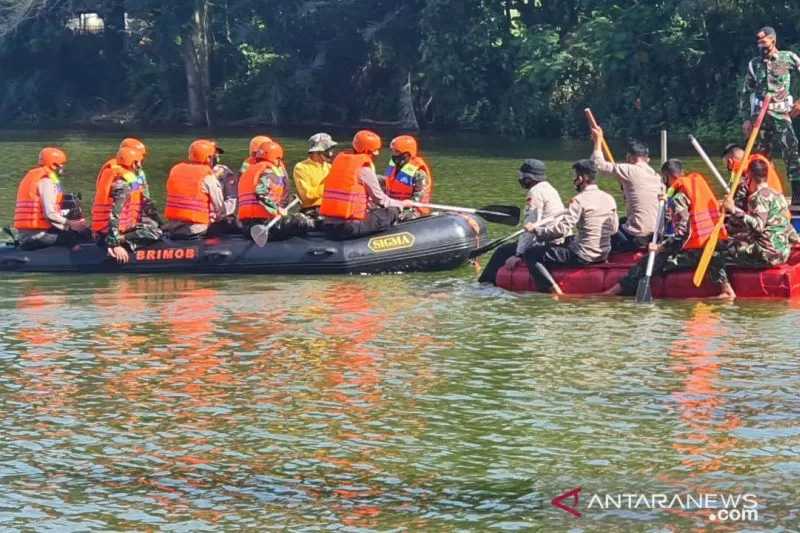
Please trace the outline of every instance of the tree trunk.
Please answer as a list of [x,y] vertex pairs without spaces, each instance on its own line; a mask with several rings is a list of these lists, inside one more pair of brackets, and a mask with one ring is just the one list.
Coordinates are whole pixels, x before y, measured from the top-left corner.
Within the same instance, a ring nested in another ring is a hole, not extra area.
[[107,71],[106,82],[108,86],[105,94],[109,95],[115,104],[127,99],[129,95],[123,91],[126,86],[125,79],[124,59],[125,49],[125,11],[124,0],[110,0],[106,8],[101,13],[104,23],[104,46],[107,63],[106,67]]
[[413,131],[419,131],[419,125],[414,107],[414,102],[412,90],[411,75],[410,70],[405,78],[405,82],[400,86],[399,105],[399,122],[402,129]]
[[183,37],[183,44],[181,48],[185,66],[187,84],[189,115],[189,124],[211,126],[210,107],[210,48],[208,16],[209,12],[209,5],[207,0],[195,0],[192,14]]

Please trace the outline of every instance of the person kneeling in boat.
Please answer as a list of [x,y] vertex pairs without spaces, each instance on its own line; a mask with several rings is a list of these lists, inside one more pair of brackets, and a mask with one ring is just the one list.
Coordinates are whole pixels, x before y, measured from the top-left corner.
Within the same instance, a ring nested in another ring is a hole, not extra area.
[[97,180],[95,198],[92,213],[92,230],[96,238],[106,244],[108,255],[120,263],[126,263],[130,260],[129,252],[140,246],[150,244],[161,239],[163,235],[156,222],[151,220],[144,222],[143,201],[145,197],[140,178],[144,155],[138,148],[121,147],[118,151],[111,165],[104,165]]
[[309,138],[308,158],[296,164],[293,170],[293,179],[300,202],[300,208],[303,213],[314,218],[318,217],[324,189],[325,181],[330,171],[333,158],[333,150],[337,144],[328,133],[316,133]]
[[274,240],[282,240],[294,236],[303,234],[313,227],[311,219],[301,213],[291,215],[287,213],[286,207],[289,196],[289,184],[282,164],[284,152],[282,147],[277,142],[269,141],[261,145],[256,152],[255,163],[251,164],[239,180],[238,193],[239,203],[238,218],[249,235],[250,227],[267,223],[275,217],[280,216],[279,220],[270,230],[269,239]]
[[398,221],[400,210],[412,207],[410,200],[399,201],[391,198],[382,191],[375,170],[374,162],[380,152],[382,144],[381,138],[374,132],[362,129],[353,137],[353,151],[340,153],[334,160],[330,173],[327,177],[319,214],[323,217],[322,228],[331,239],[347,239],[378,232],[388,229]]
[[[525,223],[535,223],[543,219],[562,213],[565,209],[558,191],[547,181],[545,162],[535,159],[527,159],[522,164],[519,170],[518,181],[521,187],[527,191],[525,218]],[[536,241],[532,233],[523,234],[517,241],[499,247],[495,252],[479,278],[479,282],[495,283],[497,273],[503,265],[513,270],[520,261],[525,253]],[[553,241],[553,244],[561,244],[563,239]]]
[[203,237],[215,230],[213,223],[224,219],[226,213],[223,193],[220,183],[213,170],[219,162],[219,155],[225,152],[214,141],[200,139],[191,143],[188,152],[188,160],[172,167],[167,180],[167,201],[165,215],[167,222],[164,228],[173,239],[191,239]]
[[[391,158],[382,180],[384,188],[388,196],[397,200],[409,200],[419,203],[430,203],[432,198],[433,182],[432,174],[428,165],[418,153],[418,143],[412,136],[402,135],[393,139],[390,144]],[[410,220],[430,215],[430,208],[405,208],[400,214],[400,220]]]
[[626,217],[620,221],[621,225],[619,232],[612,238],[612,248],[614,252],[623,252],[646,248],[655,230],[658,213],[658,198],[664,189],[659,175],[649,164],[649,150],[643,143],[633,140],[629,141],[626,156],[626,163],[613,163],[605,160],[601,148],[603,140],[603,129],[593,127],[592,134],[594,149],[591,157],[600,173],[616,177],[622,188],[626,209]]
[[726,264],[757,268],[769,268],[786,263],[790,257],[793,243],[797,240],[797,233],[793,230],[788,212],[788,204],[784,196],[770,188],[768,184],[768,165],[762,161],[753,161],[748,168],[748,178],[756,184],[756,191],[749,196],[746,211],[737,206],[732,199],[726,200],[725,209],[730,216],[741,221],[748,230],[747,234],[733,236],[725,253]]
[[71,247],[83,240],[87,240],[89,236],[86,222],[81,215],[76,219],[61,211],[65,206],[61,178],[67,159],[66,153],[59,148],[47,147],[41,150],[38,159],[38,166],[30,170],[21,181],[18,190],[14,215],[14,227],[19,233],[18,238],[21,247],[26,250],[33,250],[56,245]]
[[[549,224],[540,227],[533,223],[527,223],[524,228],[533,234],[538,242],[525,252],[524,259],[540,291],[546,292],[551,288],[549,283],[536,267],[536,264],[564,266],[582,266],[606,261],[611,249],[611,237],[619,230],[619,220],[616,202],[611,195],[599,189],[596,183],[597,168],[593,160],[580,160],[572,165],[575,175],[573,182],[578,193],[570,202],[566,213]],[[555,244],[559,239],[565,239],[564,244]]]
[[[696,268],[706,243],[720,217],[718,202],[704,177],[698,173],[683,174],[682,161],[675,159],[670,159],[662,166],[661,171],[668,188],[666,195],[667,207],[665,214],[664,227],[671,229],[663,240],[658,244],[649,244],[649,250],[655,252],[653,273],[662,275],[672,271]],[[646,255],[616,284],[606,291],[605,295],[621,295],[630,296],[635,295],[639,281],[646,275],[648,258]],[[708,274],[710,279],[721,286],[720,298],[735,297],[724,267],[724,257],[716,251],[710,263]],[[724,240],[727,236],[724,230],[719,239]]]

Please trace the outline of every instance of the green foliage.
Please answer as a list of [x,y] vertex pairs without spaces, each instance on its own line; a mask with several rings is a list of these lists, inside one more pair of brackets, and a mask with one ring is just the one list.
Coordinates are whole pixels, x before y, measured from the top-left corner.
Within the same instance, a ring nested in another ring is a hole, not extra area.
[[413,111],[422,127],[471,129],[517,136],[586,135],[582,108],[590,105],[611,134],[648,135],[662,128],[717,137],[738,135],[737,98],[747,59],[753,55],[756,24],[769,22],[777,28],[781,48],[800,48],[800,3],[751,0],[571,0],[510,0],[465,2],[461,0],[186,0],[97,0],[96,11],[110,22],[127,12],[127,32],[109,25],[99,34],[79,34],[67,29],[66,22],[75,15],[72,2],[37,0],[39,8],[15,19],[15,27],[0,43],[0,118],[7,122],[68,122],[121,109],[130,110],[142,123],[180,123],[187,117],[187,57],[183,48],[196,6],[207,5],[210,43],[211,114],[222,121],[250,120],[278,124],[305,122],[353,123],[366,118],[391,121],[409,111],[400,106],[401,87],[410,76]]

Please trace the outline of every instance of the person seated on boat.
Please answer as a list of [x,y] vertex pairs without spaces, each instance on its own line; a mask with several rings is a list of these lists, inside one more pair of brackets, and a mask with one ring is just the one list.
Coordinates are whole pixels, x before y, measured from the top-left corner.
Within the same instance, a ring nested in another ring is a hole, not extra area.
[[[519,168],[518,179],[520,186],[527,192],[525,218],[525,223],[535,223],[541,220],[561,213],[565,210],[564,205],[558,192],[547,180],[545,163],[536,159],[526,159]],[[497,273],[502,266],[512,269],[521,261],[524,254],[536,241],[533,234],[525,232],[518,240],[499,247],[495,252],[479,278],[479,282],[495,283]],[[563,239],[553,240],[553,244],[561,244]]]
[[17,238],[21,247],[26,250],[33,250],[56,245],[71,247],[89,238],[87,223],[80,213],[64,213],[64,195],[61,181],[61,177],[68,160],[67,155],[63,150],[53,147],[45,147],[39,152],[38,165],[26,173],[18,188],[14,216],[14,227],[18,233]]
[[[433,184],[433,177],[429,166],[419,154],[418,144],[414,137],[407,135],[402,135],[393,139],[390,144],[391,158],[382,180],[382,184],[388,196],[397,200],[409,200],[420,203],[430,203],[432,198]],[[410,220],[431,214],[429,208],[412,207],[404,209],[400,214],[400,220]]]
[[[664,275],[672,271],[694,269],[698,264],[707,241],[720,217],[717,200],[703,175],[696,173],[684,174],[682,162],[677,159],[670,159],[662,165],[661,172],[668,189],[664,200],[668,202],[662,227],[667,228],[660,243],[649,245],[649,250],[655,252],[653,274]],[[620,295],[631,296],[635,294],[640,280],[646,275],[648,257],[645,256],[616,284],[606,291],[605,295]],[[735,296],[724,267],[724,256],[716,251],[709,265],[708,275],[711,281],[720,286],[719,298],[730,298]],[[727,237],[724,230],[719,239],[723,240]]]
[[790,257],[793,244],[797,242],[797,234],[792,227],[788,204],[784,195],[770,188],[768,184],[769,167],[765,161],[755,160],[748,167],[748,178],[756,184],[756,191],[748,197],[746,210],[738,207],[732,199],[726,199],[725,208],[728,216],[741,220],[749,232],[731,236],[725,255],[726,264],[758,268],[772,267],[786,263]]
[[123,147],[118,150],[113,165],[103,167],[97,180],[95,197],[92,213],[92,231],[95,237],[107,246],[107,254],[119,263],[127,263],[130,258],[129,253],[137,248],[160,240],[163,235],[157,223],[149,218],[145,221],[143,207],[144,196],[140,174],[145,154],[137,148]]
[[353,150],[338,154],[334,161],[329,175],[326,180],[320,211],[322,218],[322,228],[332,239],[344,239],[353,238],[386,230],[398,221],[400,210],[411,206],[411,200],[400,201],[391,198],[383,192],[375,172],[374,162],[380,152],[382,141],[378,134],[368,130],[357,131],[352,143]]
[[[596,182],[597,168],[594,160],[585,159],[575,162],[572,167],[575,174],[573,182],[578,193],[569,203],[566,213],[551,223],[538,227],[533,223],[527,223],[524,228],[533,234],[537,242],[532,245],[524,254],[523,258],[540,291],[546,292],[551,288],[549,283],[536,267],[536,264],[564,266],[582,266],[606,261],[611,249],[611,238],[619,229],[619,220],[616,202],[611,195],[599,189]],[[564,243],[556,244],[560,239],[564,239]]]
[[243,162],[239,170],[240,175],[244,173],[250,165],[256,163],[256,153],[258,149],[263,143],[273,141],[270,137],[263,135],[258,135],[249,140],[248,157]]
[[318,217],[325,181],[330,171],[333,158],[333,149],[337,144],[328,133],[317,133],[309,138],[308,158],[296,164],[293,170],[293,179],[298,196],[301,202],[300,207],[302,212],[311,217]]
[[620,221],[621,225],[620,231],[612,238],[612,251],[617,252],[631,251],[647,247],[655,229],[658,212],[658,197],[664,191],[660,177],[649,164],[649,150],[643,143],[633,140],[629,141],[626,154],[626,162],[616,164],[605,160],[601,148],[603,140],[603,131],[600,127],[591,129],[594,142],[594,149],[591,157],[601,174],[616,177],[622,188],[626,209],[626,217]]
[[218,179],[223,192],[224,204],[224,216],[218,223],[221,233],[226,234],[241,234],[242,228],[237,216],[238,204],[238,187],[240,175],[224,164],[218,164],[213,167],[214,176]]
[[188,152],[188,160],[172,167],[167,180],[167,201],[165,215],[167,222],[164,229],[173,239],[190,239],[199,238],[215,232],[214,222],[223,220],[226,212],[222,188],[212,169],[219,163],[219,155],[225,152],[212,140],[200,139],[191,143]]
[[282,147],[277,142],[269,141],[261,145],[256,152],[255,163],[250,165],[244,174],[240,176],[238,189],[239,201],[238,219],[247,231],[254,225],[262,225],[268,223],[277,216],[281,217],[269,231],[269,240],[281,240],[306,233],[313,227],[313,221],[302,213],[289,214],[286,209],[290,195],[288,179],[282,164],[284,152]]
[[[735,143],[731,143],[724,148],[722,157],[727,169],[731,172],[738,170],[744,157],[745,152],[744,148]],[[766,163],[768,167],[768,186],[778,193],[783,194],[783,186],[782,181],[773,164],[768,158],[761,154],[755,153],[749,157],[748,166],[754,161],[760,160]],[[757,187],[755,183],[747,177],[747,173],[745,169],[741,183],[734,197],[737,205],[742,209],[746,209],[747,201],[748,197],[755,192]]]

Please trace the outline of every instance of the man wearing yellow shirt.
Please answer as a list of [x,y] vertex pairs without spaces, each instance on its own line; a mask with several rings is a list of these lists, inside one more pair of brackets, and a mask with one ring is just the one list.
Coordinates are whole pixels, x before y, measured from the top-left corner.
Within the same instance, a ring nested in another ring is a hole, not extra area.
[[331,163],[333,159],[333,149],[337,144],[328,133],[317,133],[309,138],[308,158],[295,165],[293,175],[296,190],[301,201],[301,208],[304,213],[314,216],[318,214],[319,208],[322,201],[325,180],[331,168]]

